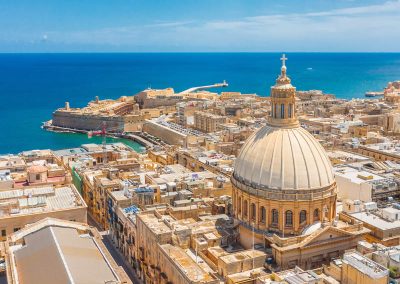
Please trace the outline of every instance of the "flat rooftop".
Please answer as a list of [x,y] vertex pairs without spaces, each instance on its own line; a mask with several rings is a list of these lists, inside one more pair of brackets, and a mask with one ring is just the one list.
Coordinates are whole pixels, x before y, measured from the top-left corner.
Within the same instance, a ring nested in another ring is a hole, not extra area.
[[163,220],[158,218],[153,214],[140,214],[142,215],[138,215],[138,216],[150,229],[153,233],[158,234],[170,233],[172,232],[170,228],[162,221]]
[[393,143],[381,143],[373,144],[363,145],[363,147],[368,148],[372,150],[374,150],[383,152],[394,155],[400,155],[400,145],[396,143],[392,142]]
[[400,227],[400,220],[392,221],[386,220],[378,216],[371,213],[363,212],[357,212],[355,213],[349,213],[351,216],[371,226],[378,228],[382,230],[386,230],[395,229]]
[[4,218],[8,217],[12,218],[22,215],[38,214],[48,212],[68,209],[72,209],[77,207],[86,206],[74,187],[66,186],[54,188],[55,187],[44,187],[21,189],[16,189],[0,192],[0,217]]
[[161,248],[169,258],[171,258],[178,267],[181,272],[186,275],[189,279],[193,281],[206,282],[211,281],[216,279],[208,273],[187,254],[182,248],[174,246],[170,244],[166,244],[161,246]]
[[84,154],[88,151],[80,147],[78,148],[73,148],[58,150],[57,151],[53,151],[54,155],[59,157],[64,156],[68,156],[80,154]]
[[220,257],[221,260],[225,263],[230,263],[241,262],[247,259],[252,259],[254,258],[266,256],[266,255],[264,252],[256,250],[250,249],[251,250],[242,251],[226,255]]
[[388,270],[384,267],[373,261],[359,254],[354,252],[349,252],[351,253],[345,253],[343,257],[343,262],[344,262],[360,271],[361,272],[369,276],[370,278],[377,279],[388,275]]
[[329,158],[344,159],[348,159],[362,161],[368,161],[372,159],[369,157],[357,154],[339,150],[335,150],[333,151],[327,151],[327,154]]
[[352,182],[357,184],[368,183],[374,181],[383,180],[387,178],[366,171],[360,170],[350,167],[334,167],[334,175],[342,177],[348,179]]

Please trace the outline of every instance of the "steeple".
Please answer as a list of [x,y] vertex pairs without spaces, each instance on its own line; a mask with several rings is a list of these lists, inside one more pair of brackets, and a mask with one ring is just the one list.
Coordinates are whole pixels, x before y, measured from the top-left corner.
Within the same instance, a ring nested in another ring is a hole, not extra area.
[[289,59],[283,54],[281,58],[282,64],[281,69],[281,73],[278,77],[275,85],[271,89],[271,114],[269,118],[268,124],[275,127],[295,127],[299,126],[299,124],[295,112],[295,96],[296,88],[291,85],[291,81],[285,72],[287,71],[286,62]]

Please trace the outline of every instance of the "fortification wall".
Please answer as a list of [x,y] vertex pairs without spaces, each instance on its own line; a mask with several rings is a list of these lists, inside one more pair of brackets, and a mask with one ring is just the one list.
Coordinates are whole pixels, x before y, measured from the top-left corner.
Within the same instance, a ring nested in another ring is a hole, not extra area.
[[115,132],[120,131],[120,132],[124,131],[124,118],[116,116],[116,117],[99,116],[91,115],[86,115],[70,113],[59,111],[53,112],[53,116],[52,125],[56,126],[76,129],[89,130],[98,130],[102,128],[103,120],[106,124],[107,131]]

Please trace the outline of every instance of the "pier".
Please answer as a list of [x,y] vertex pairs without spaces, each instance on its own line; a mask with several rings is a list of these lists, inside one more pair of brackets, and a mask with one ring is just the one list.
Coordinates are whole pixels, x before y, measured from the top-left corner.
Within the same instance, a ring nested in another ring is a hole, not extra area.
[[210,89],[212,88],[227,87],[229,86],[227,82],[225,80],[221,83],[217,83],[212,85],[201,86],[195,87],[190,88],[179,93],[180,95],[185,94],[186,94],[200,90]]

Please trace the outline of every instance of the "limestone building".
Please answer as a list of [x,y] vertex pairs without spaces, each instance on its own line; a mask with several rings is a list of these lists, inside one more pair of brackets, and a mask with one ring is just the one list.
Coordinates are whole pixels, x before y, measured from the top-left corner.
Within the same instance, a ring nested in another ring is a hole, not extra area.
[[26,225],[40,220],[44,218],[49,217],[70,221],[75,221],[84,223],[87,222],[87,206],[75,187],[72,184],[67,186],[54,187],[52,186],[32,187],[24,189],[16,189],[4,190],[0,192],[0,212],[1,216],[0,223],[0,240],[4,241],[6,237],[22,228]]
[[[233,214],[240,223],[240,239],[243,246],[251,248],[254,233],[254,243],[265,243],[266,247],[271,247],[274,258],[280,268],[293,267],[297,265],[308,268],[343,253],[346,248],[354,247],[357,240],[367,231],[359,224],[353,224],[352,228],[339,225],[331,226],[336,216],[336,207],[337,189],[330,162],[323,148],[310,133],[301,127],[295,113],[296,107],[295,89],[286,73],[285,56],[282,56],[283,63],[280,74],[271,90],[271,114],[266,125],[249,137],[243,146],[235,163],[235,169],[231,179],[233,186]],[[319,248],[315,249],[316,242]]]
[[235,217],[244,223],[261,230],[270,230],[282,234],[299,234],[308,226],[317,221],[332,221],[335,216],[336,186],[330,162],[322,146],[307,131],[300,127],[295,111],[295,90],[286,74],[286,67],[284,63],[280,75],[271,90],[271,115],[266,125],[250,137],[242,148],[235,164],[235,169],[232,180],[235,186],[233,197],[235,205]]
[[118,266],[105,246],[102,241],[102,237],[96,229],[83,223],[74,222],[51,218],[45,218],[35,223],[27,225],[24,228],[10,236],[5,244],[5,248],[7,253],[6,261],[7,273],[7,283],[13,284],[34,283],[104,283],[127,284],[132,283],[125,272],[122,267]]
[[196,111],[194,114],[194,127],[199,130],[208,133],[215,132],[221,129],[220,125],[225,123],[227,121],[226,120],[225,116],[222,116],[204,112],[200,111]]

